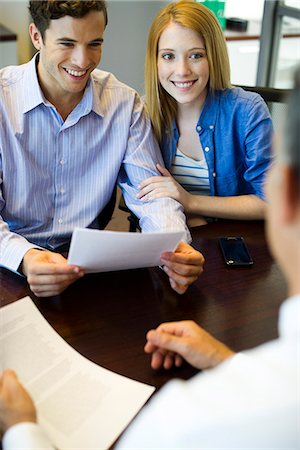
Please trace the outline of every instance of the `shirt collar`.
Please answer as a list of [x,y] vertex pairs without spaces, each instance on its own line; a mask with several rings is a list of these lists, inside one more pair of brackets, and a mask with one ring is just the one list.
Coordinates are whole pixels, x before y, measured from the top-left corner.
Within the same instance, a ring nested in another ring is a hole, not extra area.
[[296,335],[299,341],[300,337],[300,323],[299,319],[300,315],[300,293],[286,300],[282,305],[280,309],[279,322],[279,333],[281,336],[295,338]]
[[[92,110],[97,114],[103,117],[105,115],[103,106],[101,104],[101,94],[103,90],[103,86],[99,81],[99,80],[94,77],[92,72],[91,77],[90,84],[92,99]],[[100,89],[96,86],[100,83]]]
[[[48,105],[50,103],[46,100],[39,84],[37,73],[37,65],[39,56],[38,52],[26,66],[24,74],[23,97],[23,113],[29,112],[41,104]],[[93,110],[97,114],[104,117],[104,113],[100,103],[100,96],[96,94],[95,81],[92,76],[88,82],[82,99],[79,107],[81,115],[88,115]]]
[[104,116],[104,112],[102,108],[100,102],[100,98],[99,91],[97,95],[97,91],[96,82],[92,75],[88,81],[88,82],[83,96],[81,100],[73,111],[72,116],[73,118],[77,119],[84,116],[89,114],[92,111],[101,116]]
[[201,126],[201,128],[206,129],[213,129],[216,123],[219,110],[220,96],[220,91],[215,91],[209,90],[201,113],[198,121],[197,126]]
[[37,70],[36,66],[38,61],[39,53],[37,53],[26,66],[23,80],[24,84],[23,89],[23,114],[33,109],[39,105],[43,103],[45,104],[46,100],[43,94],[39,84],[37,74]]

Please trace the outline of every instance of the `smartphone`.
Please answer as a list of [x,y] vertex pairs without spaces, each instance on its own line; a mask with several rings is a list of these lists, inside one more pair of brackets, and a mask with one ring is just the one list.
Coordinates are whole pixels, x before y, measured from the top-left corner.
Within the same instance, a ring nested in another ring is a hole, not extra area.
[[227,237],[223,237],[219,238],[219,242],[225,261],[228,266],[252,266],[253,262],[243,237],[229,236]]

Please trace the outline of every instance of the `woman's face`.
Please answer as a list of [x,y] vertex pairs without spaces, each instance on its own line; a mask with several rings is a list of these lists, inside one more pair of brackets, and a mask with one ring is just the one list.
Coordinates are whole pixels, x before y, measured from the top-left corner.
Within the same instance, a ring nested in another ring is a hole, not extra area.
[[158,78],[163,88],[180,104],[192,104],[199,105],[199,101],[203,103],[206,97],[209,78],[209,67],[205,48],[203,40],[197,33],[190,29],[177,24],[172,21],[164,31],[159,39],[158,48]]

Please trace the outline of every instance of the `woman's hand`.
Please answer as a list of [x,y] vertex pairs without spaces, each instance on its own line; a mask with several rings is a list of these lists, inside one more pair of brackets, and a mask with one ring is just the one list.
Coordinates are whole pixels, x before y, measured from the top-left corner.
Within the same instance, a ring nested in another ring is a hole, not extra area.
[[185,212],[190,212],[190,205],[192,198],[192,194],[189,193],[175,180],[167,169],[158,164],[157,163],[157,168],[162,175],[163,176],[158,176],[150,177],[142,181],[140,185],[140,191],[137,197],[143,201],[153,200],[164,197],[169,197],[175,199],[183,205]]

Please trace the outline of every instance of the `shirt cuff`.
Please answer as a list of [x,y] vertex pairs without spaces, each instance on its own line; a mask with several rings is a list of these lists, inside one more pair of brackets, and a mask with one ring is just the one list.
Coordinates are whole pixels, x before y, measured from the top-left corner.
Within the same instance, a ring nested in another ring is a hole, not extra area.
[[15,425],[9,428],[5,433],[3,437],[2,444],[3,450],[54,450],[54,448],[49,441],[38,424],[30,422],[23,422]]
[[8,269],[15,272],[20,274],[19,269],[24,257],[28,250],[33,249],[46,250],[43,248],[25,241],[24,243],[19,243],[19,245],[16,245],[12,247],[10,247],[9,251],[7,251],[2,260],[2,265]]

